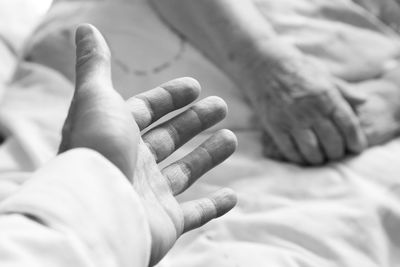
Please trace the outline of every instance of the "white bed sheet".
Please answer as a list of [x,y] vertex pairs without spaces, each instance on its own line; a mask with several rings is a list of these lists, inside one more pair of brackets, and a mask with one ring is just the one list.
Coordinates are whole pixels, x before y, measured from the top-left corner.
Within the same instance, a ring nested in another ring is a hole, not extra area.
[[[381,267],[400,266],[400,186],[400,140],[395,140],[383,146],[373,148],[359,156],[319,168],[303,168],[262,158],[259,134],[252,121],[253,114],[231,82],[190,46],[186,44],[183,54],[175,63],[159,72],[149,72],[145,75],[125,75],[115,72],[118,89],[126,96],[138,92],[134,88],[146,89],[176,76],[191,75],[203,81],[204,95],[216,94],[225,98],[231,108],[231,114],[223,126],[234,129],[239,139],[239,147],[234,156],[208,174],[183,196],[182,200],[194,198],[222,186],[227,186],[236,190],[239,197],[238,207],[226,216],[184,236],[170,254],[160,265],[164,267],[211,266],[277,266],[281,267],[302,266]],[[12,193],[29,176],[29,172],[38,167],[54,155],[60,138],[60,130],[72,93],[72,84],[58,72],[33,63],[20,63],[17,78],[6,91],[0,110],[0,123],[8,135],[7,142],[0,147],[0,199]],[[146,27],[162,29],[158,35],[163,37],[164,56],[175,55],[179,39],[166,29],[151,13],[143,14],[147,7],[122,1],[119,7],[106,8],[107,12],[126,12],[131,23],[144,19],[141,29],[137,29],[126,38],[151,37],[141,35]],[[130,48],[139,59],[146,59],[146,51],[137,50],[140,44],[124,42],[117,38],[111,38],[115,30],[102,25],[96,12],[84,9],[85,18],[98,25],[108,37],[113,50],[117,54]],[[43,44],[48,47],[65,44],[65,50],[73,48],[70,35],[56,31],[47,24],[47,33],[52,35],[53,41]],[[207,132],[181,149],[174,157],[186,154],[207,136]],[[31,56],[39,56],[44,34],[35,39]],[[151,59],[145,63],[151,71],[158,63]],[[137,70],[137,61],[132,61],[130,69]],[[67,22],[62,27],[73,26],[78,20],[71,20],[69,26]]]

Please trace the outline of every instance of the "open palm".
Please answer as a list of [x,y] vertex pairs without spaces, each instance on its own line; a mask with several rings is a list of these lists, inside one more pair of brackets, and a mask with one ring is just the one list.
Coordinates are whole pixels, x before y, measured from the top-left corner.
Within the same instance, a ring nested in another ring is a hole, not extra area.
[[[201,101],[183,113],[143,135],[138,148],[138,158],[135,170],[133,184],[143,201],[149,216],[153,240],[152,245],[152,262],[156,263],[172,246],[180,235],[189,230],[199,227],[210,220],[223,214],[232,208],[236,200],[232,191],[228,189],[219,190],[213,196],[181,204],[177,202],[174,196],[184,191],[197,179],[207,171],[222,162],[236,149],[236,139],[230,131],[223,130],[216,133],[191,153],[161,170],[157,164],[172,153],[180,146],[204,129],[210,126],[223,117],[223,102],[217,98],[209,98]],[[187,125],[180,129],[179,125]]]
[[[218,97],[209,97],[198,102],[183,112],[155,127],[151,128],[152,124],[164,116],[193,102],[199,96],[200,86],[196,81],[190,78],[183,78],[174,80],[124,101],[112,87],[110,65],[110,53],[106,43],[99,31],[90,25],[82,25],[77,29],[76,38],[77,49],[76,90],[64,128],[60,152],[78,147],[86,147],[96,150],[116,165],[132,183],[144,206],[151,231],[152,240],[151,265],[156,264],[169,250],[182,233],[200,226],[214,218],[221,216],[232,208],[236,202],[236,197],[230,189],[221,189],[211,196],[181,204],[174,197],[184,191],[203,174],[223,161],[233,153],[236,147],[236,138],[229,130],[218,131],[192,152],[181,159],[162,169],[157,165],[182,145],[205,129],[215,124],[226,116],[226,103]],[[142,136],[138,130],[146,130]]]

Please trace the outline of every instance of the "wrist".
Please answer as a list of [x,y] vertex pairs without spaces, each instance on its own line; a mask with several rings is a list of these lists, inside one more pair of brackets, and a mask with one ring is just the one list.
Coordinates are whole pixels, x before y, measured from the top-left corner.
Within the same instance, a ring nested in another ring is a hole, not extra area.
[[298,71],[302,66],[303,56],[297,49],[289,45],[278,40],[260,40],[249,42],[243,42],[237,46],[231,53],[224,67],[225,71],[238,86],[248,94],[255,90],[269,91],[277,89],[275,83],[287,76],[298,76]]
[[268,68],[272,72],[281,70],[286,68],[287,65],[292,65],[294,62],[303,60],[303,56],[297,48],[293,46],[275,38],[264,38],[261,37],[257,38],[253,38],[249,40],[240,41],[233,44],[233,48],[229,53],[227,57],[227,65],[235,72],[239,71],[241,72],[245,71],[250,73],[261,68]]
[[248,43],[244,43],[238,48],[225,69],[226,72],[231,78],[245,94],[249,98],[258,98],[262,94],[269,94],[268,97],[275,98],[281,96],[287,88],[281,88],[294,83],[296,88],[303,78],[303,73],[309,67],[305,67],[307,59],[294,47],[279,40],[260,40]]
[[259,97],[266,97],[275,101],[283,100],[288,97],[290,98],[297,95],[307,94],[331,87],[331,77],[328,71],[316,61],[304,55],[294,47],[279,41],[266,41],[253,44],[247,48],[247,57],[243,58],[231,65],[229,75],[244,92],[246,96],[253,102],[258,102]]

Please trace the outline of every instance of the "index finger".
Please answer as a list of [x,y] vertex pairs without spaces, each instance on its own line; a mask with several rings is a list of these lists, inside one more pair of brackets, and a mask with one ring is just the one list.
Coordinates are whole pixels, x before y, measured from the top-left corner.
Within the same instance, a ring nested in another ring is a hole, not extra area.
[[332,114],[332,120],[336,125],[340,133],[343,135],[346,147],[349,151],[355,153],[359,153],[363,151],[367,146],[367,140],[365,135],[362,130],[360,122],[349,105],[343,104],[335,109]]
[[187,77],[172,80],[161,85],[153,89],[137,95],[127,100],[128,107],[135,119],[141,131],[162,117],[175,110],[179,109],[188,105],[195,100],[199,96],[201,88],[199,83],[195,79]]

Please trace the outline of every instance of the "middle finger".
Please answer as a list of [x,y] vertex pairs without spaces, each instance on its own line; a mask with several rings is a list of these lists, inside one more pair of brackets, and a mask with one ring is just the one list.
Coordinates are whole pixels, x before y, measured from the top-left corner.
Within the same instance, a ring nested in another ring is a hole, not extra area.
[[144,141],[155,156],[156,162],[160,162],[171,154],[177,149],[202,131],[214,125],[226,117],[227,109],[226,103],[220,97],[208,97],[198,102],[182,113],[144,134],[142,137]]
[[315,135],[313,131],[308,129],[304,129],[300,130],[296,130],[292,132],[292,135],[295,141],[300,152],[303,156],[304,158],[309,164],[314,165],[322,164],[324,161],[324,157],[321,151],[318,140]]
[[326,121],[321,121],[316,123],[313,128],[317,137],[319,138],[319,142],[323,151],[325,152],[327,159],[331,160],[335,160],[339,159],[344,156],[345,152],[344,142],[340,133],[336,128],[334,124],[328,120]]

